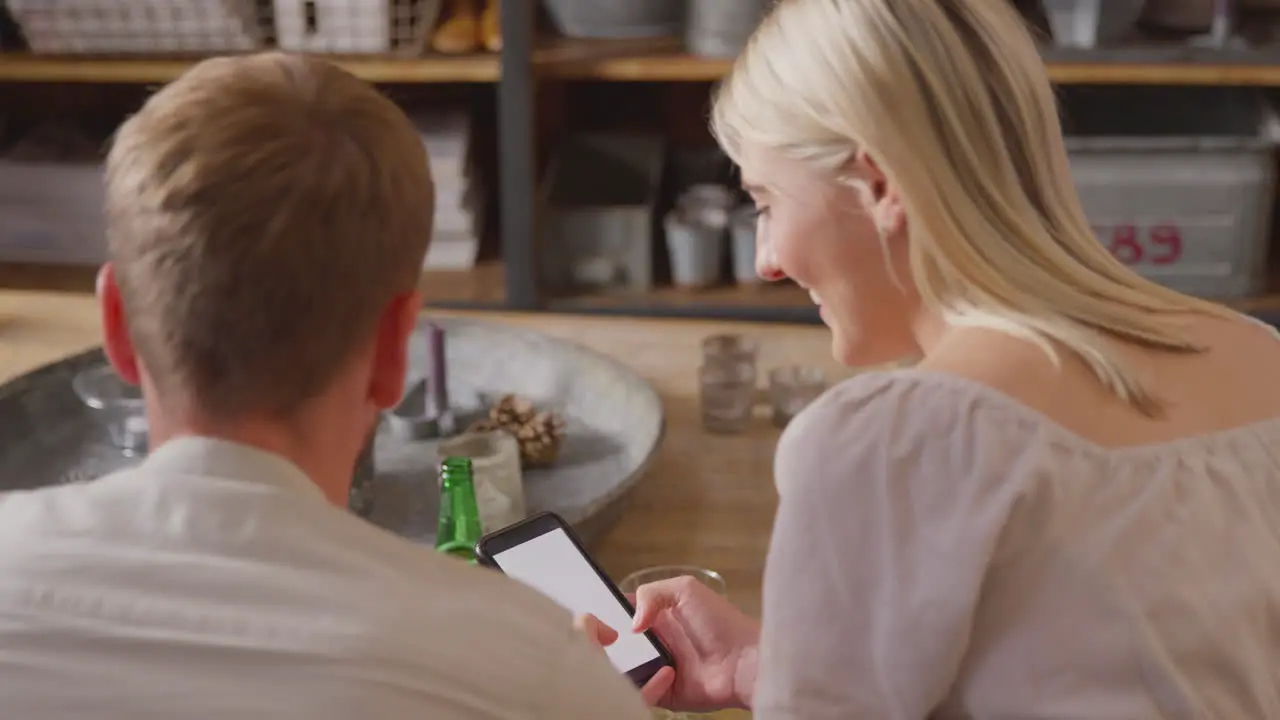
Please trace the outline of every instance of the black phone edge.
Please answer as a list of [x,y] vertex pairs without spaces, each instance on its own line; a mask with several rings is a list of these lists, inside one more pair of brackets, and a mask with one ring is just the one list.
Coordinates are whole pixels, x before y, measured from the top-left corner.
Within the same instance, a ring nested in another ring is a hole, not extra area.
[[[474,549],[479,565],[502,572],[500,568],[486,548],[490,541],[500,536],[506,536],[527,526],[534,526],[550,520],[554,526],[562,530],[589,565],[619,602],[626,608],[630,616],[634,617],[635,608],[618,586],[599,566],[569,523],[556,513],[549,511],[543,511],[485,535],[477,543]],[[651,629],[643,633],[658,652],[659,657],[626,672],[627,677],[638,687],[642,687],[664,666],[675,667],[675,662],[670,652]],[[546,534],[542,532],[530,537]]]

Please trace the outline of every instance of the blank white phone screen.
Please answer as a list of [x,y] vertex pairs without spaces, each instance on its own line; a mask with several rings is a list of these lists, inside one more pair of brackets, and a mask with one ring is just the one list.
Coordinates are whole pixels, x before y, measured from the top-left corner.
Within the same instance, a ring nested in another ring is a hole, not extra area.
[[660,657],[657,650],[644,634],[631,632],[631,617],[563,530],[557,528],[519,545],[495,554],[493,560],[505,574],[537,590],[576,615],[589,613],[619,632],[619,639],[605,651],[614,667],[624,673]]

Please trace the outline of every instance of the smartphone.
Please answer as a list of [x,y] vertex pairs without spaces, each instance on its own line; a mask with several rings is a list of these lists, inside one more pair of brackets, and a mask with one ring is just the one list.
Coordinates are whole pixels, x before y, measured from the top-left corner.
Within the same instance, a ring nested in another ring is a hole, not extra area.
[[576,615],[590,613],[620,633],[618,640],[605,650],[615,669],[628,676],[638,687],[645,685],[663,666],[675,666],[669,652],[651,631],[640,634],[630,632],[634,609],[625,596],[592,559],[568,524],[555,513],[545,512],[484,536],[476,547],[478,563],[498,570],[544,594]]

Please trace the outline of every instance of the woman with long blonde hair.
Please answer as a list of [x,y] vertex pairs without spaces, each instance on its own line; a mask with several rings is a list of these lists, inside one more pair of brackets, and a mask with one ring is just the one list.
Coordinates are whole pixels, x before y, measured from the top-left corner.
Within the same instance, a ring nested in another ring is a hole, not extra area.
[[782,0],[756,33],[714,99],[713,128],[759,208],[759,273],[772,280],[788,276],[809,290],[832,334],[833,354],[855,367],[918,355],[914,368],[861,374],[830,391],[789,426],[777,449],[775,472],[780,501],[765,573],[763,619],[759,625],[690,580],[641,587],[635,629],[654,627],[673,649],[678,669],[658,675],[645,694],[672,708],[751,706],[759,718],[1280,718],[1280,382],[1280,341],[1267,329],[1222,307],[1146,281],[1113,258],[1094,236],[1075,193],[1051,84],[1024,21],[1006,0]]

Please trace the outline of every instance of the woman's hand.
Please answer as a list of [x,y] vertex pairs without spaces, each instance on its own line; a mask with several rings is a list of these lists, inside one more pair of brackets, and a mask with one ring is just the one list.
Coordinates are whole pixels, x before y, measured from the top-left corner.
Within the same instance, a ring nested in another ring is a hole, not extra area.
[[[574,622],[575,628],[584,634],[591,643],[603,649],[613,644],[619,637],[618,632],[607,625],[591,614],[576,616]],[[669,692],[675,679],[675,674],[671,667],[664,667],[650,679],[641,690],[641,695],[647,706],[654,706]]]
[[649,703],[677,711],[705,712],[731,707],[749,707],[755,684],[759,623],[740,611],[721,595],[691,577],[682,577],[641,586],[632,600],[637,607],[632,630],[638,632],[653,629],[672,654],[676,665],[673,684],[669,682],[662,692],[646,687],[645,698],[656,697]]

